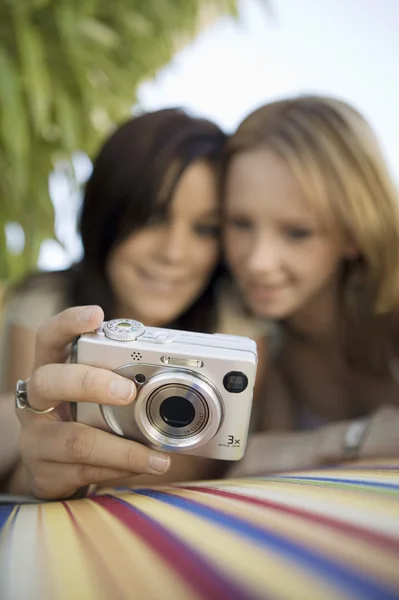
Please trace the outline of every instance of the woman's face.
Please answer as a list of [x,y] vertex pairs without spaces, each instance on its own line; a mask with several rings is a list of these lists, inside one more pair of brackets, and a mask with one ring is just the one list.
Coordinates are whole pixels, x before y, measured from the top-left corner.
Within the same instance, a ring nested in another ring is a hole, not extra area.
[[168,213],[162,221],[152,223],[134,233],[112,251],[107,264],[107,273],[116,296],[118,317],[134,318],[149,326],[162,326],[171,322],[184,313],[203,291],[219,259],[219,247],[220,210],[217,178],[214,168],[205,161],[200,160],[193,163],[184,171],[177,185]]
[[338,229],[325,230],[315,212],[305,198],[299,186],[282,159],[265,147],[236,155],[232,160],[227,174],[225,206],[225,250],[230,267],[243,292],[247,304],[258,315],[265,318],[280,319],[292,317],[299,311],[312,305],[317,299],[335,289],[340,265],[343,258],[350,258],[354,250]]

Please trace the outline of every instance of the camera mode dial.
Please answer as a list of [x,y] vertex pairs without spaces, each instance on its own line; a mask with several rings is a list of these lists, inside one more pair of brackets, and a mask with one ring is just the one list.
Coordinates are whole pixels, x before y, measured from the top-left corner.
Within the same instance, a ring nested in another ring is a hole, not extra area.
[[104,323],[103,328],[103,332],[107,338],[117,341],[128,342],[135,341],[139,337],[145,333],[145,329],[142,323],[129,319],[115,319]]

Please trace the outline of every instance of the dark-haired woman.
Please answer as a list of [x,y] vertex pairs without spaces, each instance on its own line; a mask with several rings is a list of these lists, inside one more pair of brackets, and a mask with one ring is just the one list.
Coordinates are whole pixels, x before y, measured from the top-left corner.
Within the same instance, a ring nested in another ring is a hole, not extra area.
[[[225,330],[255,336],[251,321],[233,316],[234,325],[225,321],[230,307],[222,311],[217,298],[222,274],[219,243],[220,211],[219,187],[221,155],[226,135],[210,121],[191,117],[178,109],[166,109],[133,118],[123,125],[106,141],[94,163],[93,171],[85,190],[80,226],[84,251],[83,260],[66,271],[31,276],[9,295],[6,307],[4,389],[12,393],[18,380],[27,380],[29,403],[38,409],[56,404],[60,400],[88,400],[109,403],[133,401],[135,391],[132,383],[109,372],[94,373],[81,365],[49,364],[63,362],[65,355],[62,349],[77,335],[98,325],[101,320],[119,317],[137,319],[147,325],[208,332]],[[172,459],[161,453],[154,453],[140,445],[69,421],[68,404],[64,403],[49,413],[39,414],[17,411],[21,424],[20,448],[21,460],[9,477],[7,489],[16,493],[30,493],[47,498],[68,496],[86,483],[94,484],[135,474],[157,475],[172,480],[215,476],[220,467],[211,461],[177,455]],[[38,344],[35,357],[36,332],[43,322]],[[73,306],[67,317],[53,316]],[[81,308],[96,305],[95,310]]]

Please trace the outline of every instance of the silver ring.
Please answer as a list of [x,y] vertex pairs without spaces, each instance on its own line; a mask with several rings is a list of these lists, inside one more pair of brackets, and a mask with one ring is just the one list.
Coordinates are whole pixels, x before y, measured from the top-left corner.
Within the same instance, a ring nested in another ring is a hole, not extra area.
[[29,404],[27,390],[27,382],[23,380],[18,380],[16,385],[15,400],[16,408],[22,410],[26,410],[35,414],[46,414],[51,412],[57,407],[52,407],[45,409],[36,409]]

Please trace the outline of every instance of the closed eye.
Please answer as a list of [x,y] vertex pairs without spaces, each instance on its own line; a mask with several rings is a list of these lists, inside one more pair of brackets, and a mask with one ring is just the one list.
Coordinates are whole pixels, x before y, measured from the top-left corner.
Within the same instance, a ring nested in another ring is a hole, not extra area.
[[145,225],[148,228],[154,228],[159,227],[165,224],[167,220],[167,215],[165,211],[157,210],[150,216]]
[[226,220],[226,227],[242,230],[250,229],[252,226],[252,222],[248,219],[244,217],[228,217]]
[[201,237],[218,237],[220,234],[220,225],[218,224],[199,224],[194,226],[194,230],[197,235]]
[[293,240],[298,240],[298,241],[306,239],[312,236],[314,232],[311,229],[298,227],[290,227],[285,230],[287,236]]

